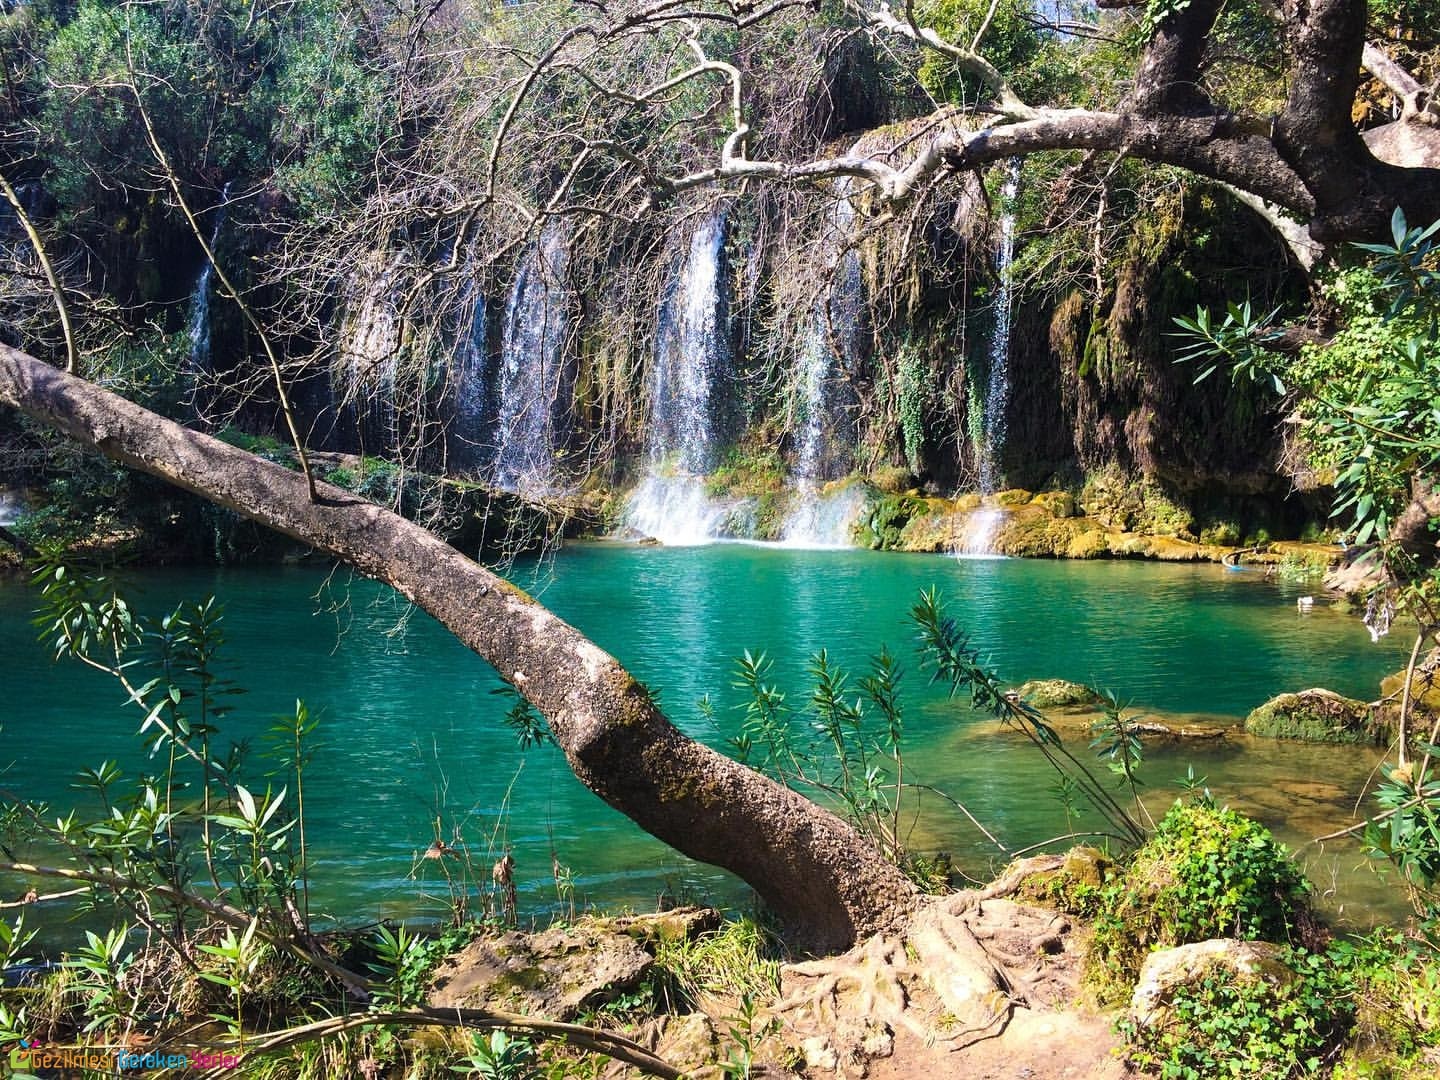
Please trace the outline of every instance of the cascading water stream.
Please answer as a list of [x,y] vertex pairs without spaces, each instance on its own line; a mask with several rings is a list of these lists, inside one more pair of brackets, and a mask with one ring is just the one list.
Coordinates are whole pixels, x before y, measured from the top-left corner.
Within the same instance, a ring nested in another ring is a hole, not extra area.
[[[999,460],[1006,439],[1006,413],[1010,398],[1009,355],[1011,337],[1013,290],[1010,274],[1014,253],[1015,218],[1012,206],[1018,191],[1020,167],[1017,161],[1009,164],[1001,191],[1000,233],[996,259],[998,285],[992,310],[994,322],[987,356],[988,364],[982,404],[980,432],[976,447],[980,493],[982,498],[994,495],[1001,479]],[[983,506],[971,514],[957,546],[956,554],[973,557],[993,554],[993,538],[1005,513],[1001,509]]]
[[[208,257],[204,262],[189,301],[187,319],[188,350],[185,373],[190,410],[195,418],[205,420],[204,388],[213,375],[210,297],[215,265]],[[229,181],[223,186],[208,244],[209,250],[213,255],[227,216],[230,186]]]
[[565,283],[569,254],[564,233],[551,227],[523,258],[506,309],[503,328],[498,414],[498,441],[493,482],[504,490],[535,496],[553,493],[557,485],[555,458],[562,447],[556,433],[568,412],[569,385],[563,359],[568,327],[568,290]]
[[715,467],[718,444],[716,390],[729,373],[731,360],[727,322],[727,300],[723,269],[724,219],[718,211],[705,218],[695,229],[676,278],[658,308],[651,392],[652,408],[648,448],[649,464],[646,478],[630,498],[626,518],[630,528],[669,545],[695,545],[715,540],[726,513],[708,497],[703,476]]
[[797,373],[804,421],[797,435],[797,452],[790,479],[795,492],[795,504],[781,528],[782,543],[798,547],[849,547],[851,527],[865,500],[858,493],[845,490],[828,497],[820,493],[825,482],[847,472],[853,436],[836,372],[858,347],[864,301],[862,268],[858,251],[849,243],[854,214],[848,179],[837,184],[838,196],[829,221],[834,273],[827,296],[816,304],[799,353]]
[[488,446],[487,423],[494,414],[487,369],[488,310],[472,254],[467,269],[468,286],[457,334],[454,367],[454,417],[449,429],[455,441],[451,460],[462,468],[474,469],[482,465],[493,446]]

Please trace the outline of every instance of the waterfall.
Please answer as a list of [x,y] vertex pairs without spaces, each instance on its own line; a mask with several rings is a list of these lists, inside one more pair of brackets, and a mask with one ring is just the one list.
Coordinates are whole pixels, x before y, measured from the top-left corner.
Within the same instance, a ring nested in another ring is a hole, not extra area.
[[493,414],[488,371],[488,315],[486,301],[472,264],[466,296],[457,329],[454,365],[452,370],[454,413],[450,427],[452,464],[471,469],[479,467],[485,459],[488,441],[484,436],[486,425]]
[[863,484],[848,483],[831,490],[820,491],[813,486],[796,490],[797,503],[785,519],[781,542],[783,546],[817,549],[853,547],[852,532],[856,521],[865,508],[867,497]]
[[[822,504],[821,488],[824,482],[848,472],[853,444],[853,422],[849,416],[848,386],[836,373],[858,353],[864,308],[863,275],[858,251],[849,245],[854,213],[850,197],[849,179],[837,183],[837,199],[830,216],[828,242],[832,252],[833,276],[826,296],[815,305],[799,349],[797,379],[803,416],[791,478],[797,502],[782,526],[782,542],[794,546],[848,546],[850,525],[861,507],[853,498],[843,497]],[[850,518],[836,517],[853,508]]]
[[[1006,439],[1006,415],[1010,394],[1009,367],[1013,293],[1010,271],[1013,260],[1015,221],[1013,206],[1020,180],[1020,164],[1017,158],[1008,165],[1001,191],[1000,235],[996,255],[997,289],[992,307],[993,325],[987,356],[988,361],[977,444],[978,480],[982,497],[993,496],[1002,478],[998,462]],[[976,556],[992,553],[994,536],[1005,513],[993,507],[982,507],[971,514],[956,550],[956,554]]]
[[17,524],[26,510],[25,501],[19,491],[7,489],[0,489],[0,527],[9,527]]
[[652,408],[648,446],[649,465],[646,478],[631,497],[625,517],[631,528],[668,545],[701,544],[715,538],[726,512],[708,497],[703,476],[715,468],[719,439],[715,391],[730,372],[727,300],[722,264],[724,236],[723,214],[714,211],[694,229],[685,256],[658,309],[651,387]]
[[494,480],[501,489],[541,496],[556,489],[555,456],[564,449],[555,432],[569,414],[570,377],[564,367],[564,349],[568,328],[566,274],[569,254],[562,231],[549,227],[523,258],[506,308],[503,326],[498,415],[498,436]]
[[979,449],[979,480],[982,494],[993,494],[1000,479],[998,459],[1004,446],[1006,431],[1006,412],[1010,396],[1009,369],[1013,290],[1009,271],[1013,262],[1015,221],[1013,207],[1019,184],[1019,162],[1007,166],[1007,175],[1001,190],[1002,212],[1000,219],[1000,239],[996,259],[998,286],[993,307],[994,324],[990,342],[983,411],[982,440]]
[[[213,375],[210,297],[215,265],[211,259],[206,257],[189,300],[187,319],[187,333],[189,345],[185,371],[190,410],[197,419],[205,419],[204,386]],[[230,186],[228,181],[223,188],[208,243],[212,258],[227,216]]]

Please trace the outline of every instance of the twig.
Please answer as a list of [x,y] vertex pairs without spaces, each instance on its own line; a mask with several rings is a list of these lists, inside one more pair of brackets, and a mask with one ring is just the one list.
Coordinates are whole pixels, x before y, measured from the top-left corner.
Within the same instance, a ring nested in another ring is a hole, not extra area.
[[[86,882],[105,887],[118,894],[127,891],[156,896],[203,912],[230,926],[244,930],[256,922],[252,914],[228,904],[192,894],[165,883],[145,883],[109,871],[87,870],[59,867],[51,867],[19,862],[0,862],[0,871],[28,876]],[[309,964],[339,980],[352,990],[368,993],[370,980],[328,959],[304,948],[288,938],[261,927],[255,933],[283,951]]]
[[14,211],[25,233],[43,268],[55,302],[65,341],[66,355],[66,372],[77,374],[78,355],[63,287],[47,253],[46,248],[16,192],[5,175],[0,172],[0,188]]
[[[528,1016],[476,1009],[419,1007],[415,1009],[389,1012],[370,1012],[330,1018],[264,1036],[254,1037],[247,1043],[248,1055],[270,1053],[354,1030],[382,1025],[392,1025],[489,1030],[499,1028],[522,1031],[547,1039],[561,1040],[579,1048],[600,1053],[664,1080],[681,1080],[682,1073],[637,1043],[616,1034],[579,1025],[549,1021]],[[231,1074],[219,1066],[201,1075],[216,1080]]]
[[242,297],[218,261],[206,237],[182,192],[177,175],[158,137],[141,94],[130,52],[129,28],[127,22],[126,53],[128,86],[137,103],[137,109],[145,130],[149,147],[161,168],[166,181],[207,260],[225,293],[234,301],[260,341],[270,366],[277,393],[278,402],[300,466],[305,477],[311,502],[319,502],[319,497],[307,452],[296,422],[276,351],[263,324]]

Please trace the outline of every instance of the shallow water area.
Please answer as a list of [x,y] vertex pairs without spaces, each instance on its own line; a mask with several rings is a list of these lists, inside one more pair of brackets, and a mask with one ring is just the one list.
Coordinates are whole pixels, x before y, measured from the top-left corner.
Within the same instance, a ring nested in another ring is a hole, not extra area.
[[[906,667],[907,774],[947,789],[1013,851],[1068,830],[1047,766],[1027,745],[926,683],[906,614],[921,588],[939,587],[957,620],[1007,680],[1059,676],[1111,688],[1138,711],[1236,718],[1275,693],[1316,685],[1363,698],[1406,658],[1398,639],[1373,645],[1359,621],[1322,608],[1300,614],[1294,598],[1309,590],[1209,565],[979,560],[731,544],[671,549],[604,543],[568,546],[550,561],[514,566],[510,576],[616,656],[658,693],[667,713],[686,731],[718,747],[740,727],[733,661],[745,649],[768,652],[790,705],[804,709],[808,657],[822,646],[858,680],[868,658],[885,642]],[[651,908],[660,895],[744,906],[749,891],[722,871],[692,863],[650,838],[576,782],[553,747],[520,752],[502,718],[509,704],[489,668],[422,613],[410,612],[390,590],[341,572],[291,567],[136,571],[130,575],[132,605],[154,614],[213,592],[226,605],[223,675],[247,690],[223,725],[228,736],[254,741],[300,697],[322,720],[305,794],[317,911],[345,921],[442,915],[447,887],[436,863],[419,856],[434,839],[464,842],[487,884],[489,861],[507,845],[514,853],[522,914],[543,917],[559,905],[551,857],[572,871],[576,902]],[[29,623],[37,595],[19,582],[0,584],[0,646],[10,683],[0,710],[5,750],[0,787],[62,808],[77,797],[69,785],[77,769],[116,759],[129,775],[156,768],[134,736],[141,717],[114,682],[73,662],[54,664]],[[1235,738],[1216,744],[1149,742],[1143,775],[1153,813],[1162,812],[1190,764],[1222,800],[1256,813],[1293,845],[1342,825],[1379,752]],[[1353,844],[1304,851],[1319,885],[1358,922],[1399,916],[1399,898],[1378,887]],[[978,875],[1004,860],[992,844],[951,811],[923,818],[915,835]],[[1089,759],[1085,736],[1069,737],[1078,757]],[[256,758],[251,773],[262,787],[264,764]],[[713,725],[696,704],[708,694]],[[19,884],[0,880],[6,899]]]

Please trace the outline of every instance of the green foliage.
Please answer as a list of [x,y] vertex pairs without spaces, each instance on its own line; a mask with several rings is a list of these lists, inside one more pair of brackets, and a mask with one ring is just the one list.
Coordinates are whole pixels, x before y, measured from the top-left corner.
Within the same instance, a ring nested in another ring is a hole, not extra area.
[[1382,764],[1383,781],[1376,787],[1375,798],[1381,814],[1366,824],[1362,841],[1368,853],[1389,862],[1412,893],[1425,920],[1427,933],[1440,941],[1440,779],[1436,775],[1434,756],[1440,754],[1440,747],[1424,745],[1417,749],[1425,756],[1399,765]]
[[396,119],[396,99],[388,77],[375,59],[363,10],[334,0],[308,0],[299,6],[306,32],[287,38],[275,79],[272,109],[277,122],[274,136],[287,155],[276,172],[276,180],[307,216],[319,216],[357,198],[367,187],[363,179]]
[[768,680],[772,664],[764,654],[744,653],[737,665],[735,687],[745,692],[741,729],[731,742],[740,760],[791,786],[812,791],[837,802],[850,821],[893,861],[901,862],[905,854],[900,828],[900,801],[903,794],[903,709],[899,693],[902,672],[894,657],[884,647],[871,659],[868,672],[853,690],[847,673],[833,664],[824,649],[813,656],[808,670],[813,684],[805,725],[798,728],[784,692]]
[[922,453],[926,438],[925,423],[927,412],[936,393],[929,366],[919,350],[908,347],[901,349],[898,357],[895,393],[902,438],[902,445],[908,467],[913,474],[921,470]]
[[1440,1044],[1440,958],[1434,949],[1395,929],[1381,929],[1361,938],[1338,942],[1329,949],[1330,958],[1349,984],[1347,990],[1354,1003],[1355,1021],[1349,1039],[1349,1053],[1334,1075],[1355,1080],[1419,1080],[1433,1074],[1434,1055]]
[[785,485],[786,467],[778,450],[774,445],[756,446],[733,446],[726,451],[719,467],[706,478],[707,495],[717,498],[732,496],[762,496],[775,493]]
[[1390,243],[1354,245],[1370,257],[1367,265],[1341,273],[1327,287],[1327,296],[1346,320],[1330,343],[1304,348],[1298,362],[1265,347],[1275,339],[1275,312],[1260,314],[1247,303],[1230,305],[1222,319],[1201,310],[1192,318],[1176,318],[1184,344],[1177,362],[1204,361],[1197,382],[1227,365],[1234,381],[1261,381],[1281,393],[1294,386],[1316,468],[1334,474],[1337,490],[1334,515],[1348,514],[1356,543],[1385,539],[1397,514],[1411,498],[1411,478],[1433,472],[1440,459],[1440,408],[1435,393],[1440,299],[1437,240],[1440,224],[1412,229],[1397,208]]
[[747,992],[740,995],[738,1011],[727,1018],[727,1032],[734,1044],[726,1061],[719,1064],[721,1075],[729,1080],[749,1080],[754,1075],[756,1050],[763,1039],[781,1024],[775,1016],[760,1019],[760,1006],[753,994]]
[[[1000,0],[979,51],[1005,75],[1020,71],[1039,51],[1042,41],[1040,32],[1029,18],[1029,8],[1015,0]],[[918,25],[933,28],[942,38],[968,49],[991,9],[989,0],[930,0],[915,7]],[[934,50],[924,50],[917,75],[922,85],[936,98],[954,104],[972,105],[987,99],[988,93],[981,82],[972,75],[960,71],[953,60]]]
[[1175,804],[1158,824],[1152,837],[1137,851],[1123,878],[1106,887],[1091,946],[1090,975],[1103,997],[1114,998],[1128,992],[1148,950],[1223,937],[1284,942],[1308,921],[1308,882],[1290,860],[1287,851],[1261,825],[1203,796]]
[[1143,744],[1135,724],[1141,717],[1124,715],[1125,707],[1110,690],[1100,690],[1103,715],[1091,727],[1092,738],[1090,747],[1131,794],[1138,812],[1143,815],[1144,811],[1137,789],[1141,786],[1136,773],[1143,760]]
[[423,1004],[426,998],[430,973],[453,943],[445,938],[424,938],[417,936],[402,925],[393,930],[386,926],[379,927],[371,941],[375,959],[365,965],[381,981],[371,994],[377,1004],[403,1009]]
[[200,971],[200,977],[229,991],[232,1009],[229,1013],[215,1012],[211,1018],[225,1025],[228,1033],[244,1049],[244,1001],[246,990],[260,965],[269,953],[271,945],[255,936],[260,924],[258,917],[252,919],[246,928],[237,936],[234,926],[227,927],[221,940],[215,944],[199,944],[198,950],[213,960],[217,966]]
[[126,949],[126,939],[130,928],[123,923],[100,936],[90,930],[85,930],[86,944],[75,949],[65,964],[77,974],[74,986],[76,991],[84,997],[87,1022],[83,1030],[87,1033],[96,1030],[107,1031],[123,1022],[128,1016],[127,1005],[120,984],[134,957]]
[[1175,990],[1168,1017],[1162,1024],[1139,1028],[1125,1021],[1119,1026],[1128,1039],[1127,1058],[1136,1066],[1176,1080],[1207,1080],[1214,1077],[1263,1077],[1277,1080],[1316,1075],[1355,1015],[1348,977],[1328,957],[1292,949],[1284,952],[1285,971],[1242,977],[1219,967]]
[[758,923],[748,917],[724,923],[719,929],[691,938],[682,936],[663,938],[657,943],[652,979],[658,994],[672,1011],[692,1008],[704,999],[730,995],[748,995],[759,1000],[770,1000],[780,989],[779,943]]
[[471,1051],[463,1063],[452,1067],[452,1071],[478,1076],[483,1080],[535,1080],[540,1074],[536,1066],[535,1048],[528,1040],[509,1035],[502,1029],[496,1029],[488,1035],[478,1033],[473,1036]]
[[554,741],[544,716],[518,691],[508,685],[494,689],[492,693],[509,698],[511,704],[504,717],[504,721],[514,734],[521,751],[527,750],[531,747],[543,745]]

